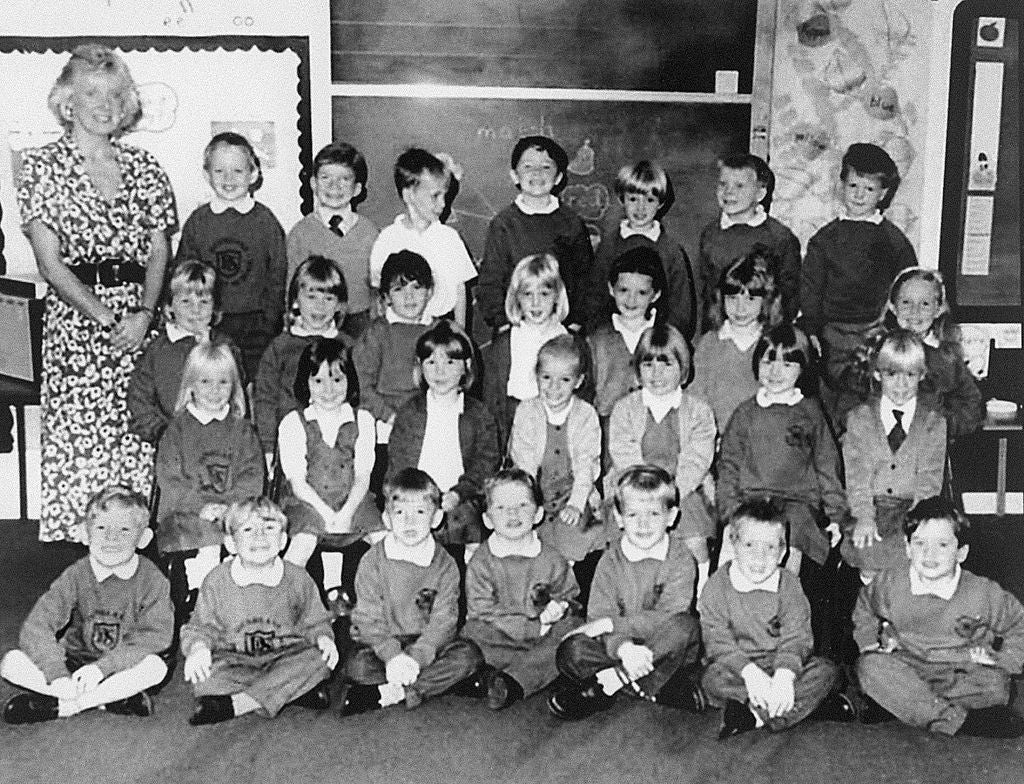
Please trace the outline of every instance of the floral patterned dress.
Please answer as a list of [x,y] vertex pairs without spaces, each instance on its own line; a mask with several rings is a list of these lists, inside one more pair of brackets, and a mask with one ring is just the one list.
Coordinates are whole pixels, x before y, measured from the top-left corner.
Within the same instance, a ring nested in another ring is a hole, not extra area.
[[[42,385],[42,473],[40,539],[82,541],[81,521],[87,502],[97,491],[113,483],[123,483],[145,495],[151,492],[154,448],[130,432],[126,397],[129,378],[143,347],[134,352],[119,352],[110,347],[109,336],[98,324],[60,299],[51,288],[47,294],[44,324]],[[17,191],[23,227],[37,220],[58,236],[61,259],[67,266],[119,259],[145,265],[151,252],[151,232],[175,233],[177,215],[170,181],[151,153],[114,141],[123,184],[114,199],[105,200],[85,171],[83,154],[67,134],[56,142],[25,152]],[[94,285],[94,294],[117,314],[141,303],[143,285],[134,283],[110,287]]]

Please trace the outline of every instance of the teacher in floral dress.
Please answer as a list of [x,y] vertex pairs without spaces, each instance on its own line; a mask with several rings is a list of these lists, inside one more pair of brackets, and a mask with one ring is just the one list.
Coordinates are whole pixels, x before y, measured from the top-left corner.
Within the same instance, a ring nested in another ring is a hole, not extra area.
[[178,229],[172,186],[152,154],[117,140],[142,118],[139,94],[124,62],[107,47],[87,43],[75,49],[49,94],[48,105],[66,132],[58,141],[24,152],[18,192],[22,223],[43,278],[49,283],[45,310],[42,387],[42,477],[40,539],[82,541],[80,522],[89,497],[111,483],[123,483],[144,494],[151,491],[153,448],[129,432],[126,396],[128,381],[158,305],[169,249],[169,237]]

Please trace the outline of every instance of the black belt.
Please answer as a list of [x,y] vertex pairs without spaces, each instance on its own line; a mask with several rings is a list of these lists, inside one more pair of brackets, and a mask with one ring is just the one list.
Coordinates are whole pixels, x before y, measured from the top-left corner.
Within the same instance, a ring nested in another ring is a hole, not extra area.
[[118,286],[129,283],[145,283],[145,267],[135,262],[123,262],[115,260],[96,263],[86,262],[70,266],[69,268],[76,277],[86,285],[100,285],[108,287]]

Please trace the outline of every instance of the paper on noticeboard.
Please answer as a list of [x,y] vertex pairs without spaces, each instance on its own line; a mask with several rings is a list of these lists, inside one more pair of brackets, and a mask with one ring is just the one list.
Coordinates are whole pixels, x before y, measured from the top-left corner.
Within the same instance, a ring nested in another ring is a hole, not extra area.
[[965,215],[963,252],[961,263],[961,274],[966,275],[983,276],[989,274],[994,198],[990,196],[968,196]]

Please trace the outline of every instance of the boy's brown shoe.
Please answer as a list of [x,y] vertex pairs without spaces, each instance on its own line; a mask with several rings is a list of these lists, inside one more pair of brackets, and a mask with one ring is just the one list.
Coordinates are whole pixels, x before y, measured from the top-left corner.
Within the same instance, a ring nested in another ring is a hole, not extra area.
[[1016,738],[1024,734],[1024,719],[1013,711],[1008,705],[997,705],[989,707],[968,710],[966,719],[958,730],[956,734],[969,736],[995,738]]
[[380,690],[377,686],[358,684],[352,684],[345,687],[342,696],[340,711],[342,716],[349,716],[380,709]]
[[155,711],[155,705],[153,699],[146,691],[143,691],[124,699],[105,704],[104,709],[109,713],[120,715],[143,717],[151,716]]
[[6,704],[3,713],[3,718],[6,723],[15,724],[35,723],[58,718],[58,698],[31,692],[14,695]]
[[506,708],[523,697],[524,693],[522,687],[517,680],[503,671],[498,670],[492,673],[488,683],[487,692],[487,703],[489,708],[493,710],[501,710]]
[[331,699],[329,689],[329,681],[325,679],[308,691],[293,701],[291,704],[300,707],[313,710],[325,710],[329,708],[331,704]]
[[840,692],[833,692],[826,696],[814,711],[807,718],[812,721],[826,721],[846,723],[856,721],[858,717],[856,708],[851,700],[845,695]]
[[189,719],[189,725],[198,726],[222,722],[235,717],[234,709],[231,696],[227,695],[212,695],[199,697],[192,715]]
[[722,724],[718,736],[720,741],[755,729],[757,720],[755,715],[746,705],[735,700],[728,700],[725,705]]

